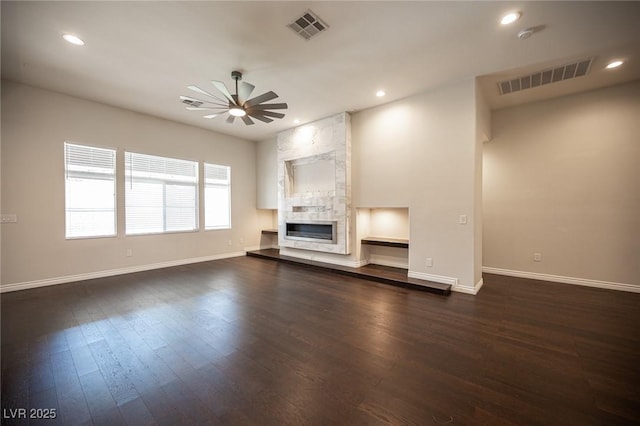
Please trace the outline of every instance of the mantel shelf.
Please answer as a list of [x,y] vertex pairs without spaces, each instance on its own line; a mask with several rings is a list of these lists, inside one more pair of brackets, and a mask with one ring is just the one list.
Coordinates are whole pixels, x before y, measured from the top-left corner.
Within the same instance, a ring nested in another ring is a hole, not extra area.
[[362,239],[361,240],[361,244],[368,245],[374,245],[391,247],[404,248],[409,248],[409,239],[399,239],[383,237],[367,237]]
[[272,235],[276,235],[278,234],[278,230],[276,229],[264,229],[260,232],[263,234]]

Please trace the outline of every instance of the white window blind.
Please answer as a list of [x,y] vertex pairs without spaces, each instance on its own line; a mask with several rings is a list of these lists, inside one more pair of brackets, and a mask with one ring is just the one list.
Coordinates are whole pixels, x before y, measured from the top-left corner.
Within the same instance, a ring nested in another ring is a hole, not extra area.
[[230,207],[231,191],[231,176],[230,167],[204,163],[205,181],[204,195],[205,199],[205,229],[222,229],[231,227],[231,211]]
[[198,229],[198,162],[135,153],[125,152],[125,205],[126,235],[186,231],[192,231]]
[[65,230],[66,238],[112,236],[116,235],[115,216],[115,150],[65,143],[64,147],[65,159]]

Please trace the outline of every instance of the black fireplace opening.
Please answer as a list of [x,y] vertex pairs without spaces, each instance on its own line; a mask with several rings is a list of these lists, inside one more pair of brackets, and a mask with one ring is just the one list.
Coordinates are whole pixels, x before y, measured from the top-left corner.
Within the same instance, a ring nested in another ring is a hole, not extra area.
[[290,239],[298,239],[306,241],[333,242],[335,241],[335,230],[334,223],[331,222],[327,223],[298,223],[288,222],[286,225],[286,237]]

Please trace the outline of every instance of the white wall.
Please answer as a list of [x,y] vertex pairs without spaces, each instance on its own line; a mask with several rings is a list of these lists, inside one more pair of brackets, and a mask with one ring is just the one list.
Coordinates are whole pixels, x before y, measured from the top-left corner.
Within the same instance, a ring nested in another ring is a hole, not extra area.
[[[2,225],[2,284],[4,289],[57,282],[107,271],[124,271],[238,253],[245,247],[259,246],[261,228],[271,228],[271,211],[256,211],[256,143],[176,123],[8,81],[2,81],[2,210],[18,215],[18,223]],[[229,165],[232,170],[232,229],[211,231],[124,237],[124,187],[123,150]],[[118,216],[118,237],[110,238],[65,240],[63,145],[65,141],[118,149],[117,194]],[[129,247],[133,253],[132,257],[124,256]]]
[[[524,276],[639,291],[640,289],[640,81],[629,84],[522,106],[495,111],[493,115],[493,138],[484,147],[484,265],[489,272],[520,273]],[[542,253],[542,262],[533,262],[533,252]]]
[[409,239],[409,213],[407,208],[372,208],[370,211],[370,227],[369,232],[371,236],[405,239]]
[[[489,132],[489,110],[476,92],[476,82],[470,79],[352,114],[352,217],[364,214],[365,209],[389,207],[409,208],[410,220],[409,274],[417,278],[457,284],[455,290],[474,293],[481,287],[482,231],[482,195],[481,191],[482,149],[482,135]],[[358,240],[370,231],[357,222],[351,256],[345,256],[307,251],[308,257],[321,261],[356,266],[364,264],[367,253],[362,250]],[[459,215],[467,215],[467,225],[459,225]],[[433,267],[426,267],[427,257],[433,258]]]
[[262,209],[270,209],[277,210],[278,207],[277,202],[277,138],[274,137],[257,143],[257,157],[256,161],[257,171],[257,208]]
[[[481,245],[475,241],[477,227],[482,225],[482,210],[476,208],[482,185],[476,182],[482,147],[477,144],[476,92],[474,80],[467,80],[353,114],[352,126],[354,167],[354,201],[356,207],[408,207],[410,218],[409,274],[414,277],[458,284],[456,290],[474,293],[481,284]],[[459,225],[459,215],[467,215],[467,225]],[[433,267],[426,267],[426,258],[433,258]]]

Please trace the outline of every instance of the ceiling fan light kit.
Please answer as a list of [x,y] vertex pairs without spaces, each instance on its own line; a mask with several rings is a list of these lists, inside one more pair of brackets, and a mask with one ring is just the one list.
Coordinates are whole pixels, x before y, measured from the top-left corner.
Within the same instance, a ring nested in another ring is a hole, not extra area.
[[272,91],[267,92],[253,98],[248,98],[256,87],[243,81],[239,83],[242,79],[242,73],[234,70],[230,75],[235,82],[235,94],[231,93],[223,82],[217,81],[212,81],[213,86],[220,92],[221,96],[214,94],[195,85],[188,86],[189,89],[197,93],[201,98],[196,98],[189,96],[179,96],[181,102],[185,104],[187,110],[206,111],[207,115],[202,116],[210,119],[222,114],[229,113],[226,123],[233,123],[236,117],[241,118],[246,125],[252,125],[256,123],[251,118],[267,123],[272,122],[274,118],[281,119],[286,115],[272,110],[284,110],[288,108],[287,103],[266,103],[278,97],[278,95]]

